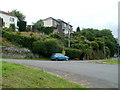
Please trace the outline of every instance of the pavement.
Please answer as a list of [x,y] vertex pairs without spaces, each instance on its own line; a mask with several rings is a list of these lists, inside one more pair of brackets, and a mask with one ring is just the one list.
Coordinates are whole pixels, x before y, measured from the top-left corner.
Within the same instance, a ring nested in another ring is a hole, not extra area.
[[118,65],[106,64],[92,63],[88,61],[52,61],[36,60],[26,60],[22,59],[24,60],[14,59],[2,59],[2,61],[8,61],[6,62],[16,63],[24,65],[28,67],[36,68],[37,69],[41,69],[51,74],[53,74],[57,76],[68,80],[91,88],[118,88]]

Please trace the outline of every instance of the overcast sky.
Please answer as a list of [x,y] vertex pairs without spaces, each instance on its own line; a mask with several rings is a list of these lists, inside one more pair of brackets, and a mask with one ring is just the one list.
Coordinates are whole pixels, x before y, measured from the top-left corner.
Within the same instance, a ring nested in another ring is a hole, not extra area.
[[26,17],[27,24],[32,24],[32,22],[35,22],[39,20],[40,19],[44,19],[48,17],[52,17],[56,19],[61,19],[65,21],[66,22],[70,22],[70,23],[73,27],[74,30],[76,30],[76,27],[86,28],[103,29],[108,29],[112,30],[113,35],[116,37],[118,36],[118,1],[120,1],[120,0],[1,0],[0,3],[0,10],[5,11],[11,11],[14,9],[16,9],[22,12]]

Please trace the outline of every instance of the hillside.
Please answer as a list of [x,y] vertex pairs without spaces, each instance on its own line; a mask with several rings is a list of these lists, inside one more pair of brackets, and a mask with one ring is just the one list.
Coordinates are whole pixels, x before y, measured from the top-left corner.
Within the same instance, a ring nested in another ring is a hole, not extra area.
[[61,52],[64,50],[66,55],[70,57],[70,59],[77,59],[81,60],[88,59],[88,60],[95,59],[101,59],[114,57],[114,55],[118,55],[118,47],[117,39],[114,38],[110,30],[108,29],[99,30],[95,29],[91,29],[87,28],[89,29],[85,29],[78,32],[71,33],[70,40],[70,47],[68,47],[68,39],[70,39],[66,36],[61,36],[57,34],[52,33],[48,35],[44,34],[45,33],[35,32],[8,32],[4,31],[3,33],[3,37],[8,39],[10,42],[15,43],[21,46],[22,47],[28,48],[33,54],[35,54],[39,55],[39,59],[41,57],[50,57],[52,53]]

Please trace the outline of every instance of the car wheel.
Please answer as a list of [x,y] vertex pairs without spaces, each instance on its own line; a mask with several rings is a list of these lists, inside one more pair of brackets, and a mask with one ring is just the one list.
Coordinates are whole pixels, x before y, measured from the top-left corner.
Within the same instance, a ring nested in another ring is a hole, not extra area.
[[56,59],[57,62],[59,59]]
[[65,60],[68,61],[68,59]]

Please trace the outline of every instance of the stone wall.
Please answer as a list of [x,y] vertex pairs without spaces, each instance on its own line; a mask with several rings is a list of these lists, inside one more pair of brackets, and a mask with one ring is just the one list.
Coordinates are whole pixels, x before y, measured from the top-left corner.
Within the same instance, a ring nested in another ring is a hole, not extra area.
[[39,58],[39,56],[34,54],[28,49],[24,48],[20,48],[12,46],[8,46],[10,47],[3,47],[2,50],[1,54],[2,52],[2,57],[6,57],[17,58]]

